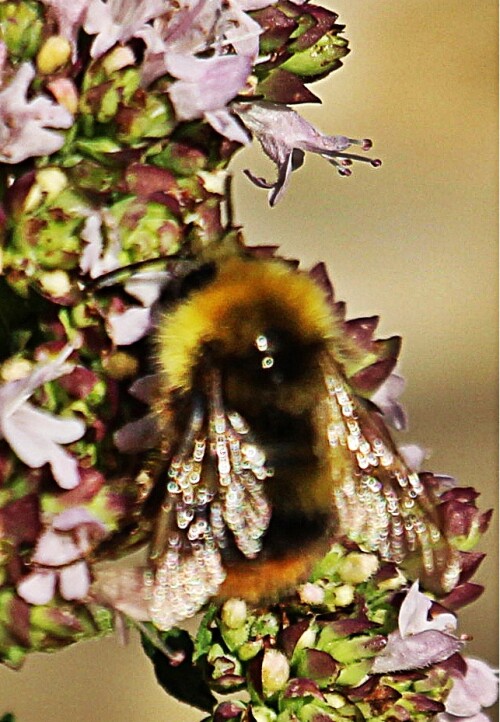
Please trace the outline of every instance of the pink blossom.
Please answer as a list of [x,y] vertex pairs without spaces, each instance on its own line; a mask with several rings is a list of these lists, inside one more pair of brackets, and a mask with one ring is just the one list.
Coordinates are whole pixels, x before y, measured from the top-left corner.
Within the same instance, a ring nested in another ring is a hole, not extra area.
[[35,69],[29,61],[21,64],[16,74],[7,87],[0,92],[0,161],[12,164],[18,163],[32,156],[39,156],[53,153],[60,149],[64,142],[64,136],[46,128],[69,128],[73,122],[73,117],[69,111],[46,97],[40,95],[31,100],[27,99],[28,88],[35,75]]
[[85,424],[78,418],[63,418],[33,406],[28,399],[38,387],[70,372],[73,366],[64,362],[74,350],[74,346],[67,346],[52,362],[40,364],[26,377],[4,383],[0,388],[0,434],[9,444],[14,452],[24,463],[33,468],[38,468],[49,462],[55,480],[63,489],[71,489],[78,485],[79,477],[76,459],[59,446],[78,440],[85,432]]
[[57,585],[63,598],[67,600],[83,599],[87,594],[90,584],[90,573],[84,557],[92,550],[92,540],[102,538],[105,534],[105,527],[101,522],[83,507],[72,507],[55,516],[49,528],[45,530],[39,538],[31,562],[34,570],[20,581],[17,588],[19,595],[27,602],[33,604],[46,604],[53,598]]
[[255,176],[251,172],[246,171],[249,178],[260,187],[270,189],[269,200],[271,205],[276,204],[282,196],[288,185],[291,173],[303,164],[306,151],[317,153],[336,166],[341,175],[351,175],[348,167],[354,160],[367,161],[376,166],[380,165],[380,161],[344,152],[352,145],[359,145],[365,150],[371,147],[371,141],[351,139],[344,136],[332,136],[323,134],[289,107],[269,102],[262,101],[250,103],[239,102],[231,104],[231,109],[241,120],[245,126],[259,141],[264,151],[276,165],[278,170],[277,180],[273,183]]
[[269,1],[242,2],[238,0],[229,0],[225,2],[218,0],[183,0],[177,11],[157,19],[152,26],[146,26],[140,34],[147,47],[142,67],[143,83],[147,85],[160,76],[168,72],[167,65],[170,54],[193,56],[211,49],[217,56],[231,48],[236,54],[251,58],[253,63],[257,58],[259,50],[259,38],[263,28],[244,11],[269,6]]
[[136,342],[146,334],[151,327],[151,309],[138,306],[133,306],[119,313],[109,313],[106,319],[106,325],[108,334],[116,346],[125,345],[129,345]]
[[405,381],[403,377],[396,373],[391,373],[370,399],[380,410],[384,416],[385,420],[393,426],[396,430],[401,431],[407,429],[407,416],[403,406],[399,401],[400,396],[404,390],[405,386]]
[[432,619],[428,620],[428,614],[432,606],[432,600],[420,591],[418,581],[413,583],[401,606],[398,619],[399,632],[402,638],[412,635],[431,630],[438,630],[444,632],[449,632],[455,630],[457,625],[457,620],[454,614],[448,613],[443,613],[438,615]]
[[465,676],[456,670],[452,672],[453,685],[445,703],[446,712],[438,715],[437,722],[482,722],[489,719],[481,712],[483,707],[490,707],[498,700],[498,679],[494,672],[484,661],[473,658],[467,658]]
[[220,132],[224,127],[224,134],[231,139],[240,142],[248,142],[248,137],[244,130],[230,115],[226,105],[244,88],[252,67],[251,58],[237,55],[216,56],[202,59],[178,54],[169,54],[166,64],[168,71],[172,76],[179,79],[169,88],[169,94],[179,120],[187,120],[203,117]]
[[218,27],[218,32],[222,36],[224,44],[230,43],[236,53],[249,57],[256,62],[259,52],[259,37],[262,32],[262,27],[248,15],[245,11],[267,6],[269,2],[264,4],[256,2],[242,2],[238,0],[233,0],[228,3],[225,12],[220,15]]
[[423,462],[429,457],[429,452],[418,444],[403,444],[398,446],[398,451],[402,458],[411,471],[417,472],[421,469]]
[[96,211],[88,214],[80,236],[86,243],[80,259],[80,267],[83,273],[88,273],[94,279],[119,267],[120,263],[119,255],[121,251],[121,243],[119,238],[112,233],[112,229],[108,229],[111,239],[104,251],[103,236],[101,232],[102,220],[101,214]]
[[101,0],[90,0],[84,24],[84,28],[87,33],[96,36],[91,48],[91,56],[95,58],[99,57],[118,42],[123,43],[133,37],[137,37],[147,26],[148,21],[157,17],[166,12],[168,8],[165,0],[109,0],[105,2]]
[[440,614],[429,620],[428,613],[432,605],[431,600],[418,590],[418,582],[415,582],[408,592],[401,606],[398,621],[399,629],[389,634],[386,647],[375,659],[372,668],[372,673],[383,673],[416,669],[422,668],[447,659],[462,647],[462,641],[450,633],[456,628],[456,618],[453,614],[447,613]]

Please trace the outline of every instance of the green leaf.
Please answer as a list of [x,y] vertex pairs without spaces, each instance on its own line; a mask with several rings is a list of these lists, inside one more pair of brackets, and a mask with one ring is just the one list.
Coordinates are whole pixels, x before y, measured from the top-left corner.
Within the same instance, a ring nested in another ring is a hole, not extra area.
[[15,722],[15,718],[13,714],[11,713],[7,713],[0,718],[0,722]]
[[161,687],[170,695],[182,702],[207,712],[211,712],[216,703],[216,699],[212,694],[205,680],[201,667],[194,664],[193,659],[194,644],[189,634],[184,630],[175,628],[160,635],[161,642],[175,652],[180,651],[184,653],[184,660],[178,664],[172,663],[162,651],[153,645],[152,641],[142,634],[142,643],[144,650],[153,663],[156,677]]

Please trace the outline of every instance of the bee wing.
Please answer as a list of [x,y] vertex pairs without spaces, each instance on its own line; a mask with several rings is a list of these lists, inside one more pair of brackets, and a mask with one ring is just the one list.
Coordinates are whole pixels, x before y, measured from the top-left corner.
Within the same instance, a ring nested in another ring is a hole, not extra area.
[[460,571],[458,555],[443,536],[436,508],[436,499],[431,490],[424,486],[418,474],[408,468],[398,451],[387,429],[377,414],[368,410],[352,392],[332,358],[328,356],[322,360],[326,393],[319,406],[317,424],[326,430],[325,446],[330,465],[333,484],[333,503],[338,525],[338,534],[346,536],[367,551],[377,552],[383,559],[405,565],[411,574],[419,577],[430,588],[449,590],[455,585]]
[[207,376],[205,393],[193,393],[191,414],[177,451],[171,461],[165,479],[165,495],[157,520],[150,556],[152,569],[147,579],[150,618],[160,629],[168,629],[181,620],[192,615],[217,592],[225,577],[221,554],[228,547],[237,548],[246,558],[254,558],[258,554],[271,517],[271,509],[264,492],[263,481],[269,475],[261,449],[250,440],[246,423],[239,414],[225,411],[222,402],[219,373],[212,371]]

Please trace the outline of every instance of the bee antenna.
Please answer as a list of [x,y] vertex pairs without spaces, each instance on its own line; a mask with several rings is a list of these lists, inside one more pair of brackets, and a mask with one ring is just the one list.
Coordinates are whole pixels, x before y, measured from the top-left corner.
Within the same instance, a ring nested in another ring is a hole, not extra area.
[[85,289],[89,292],[111,287],[118,284],[127,282],[142,273],[147,274],[158,272],[164,272],[170,275],[172,281],[183,277],[200,267],[200,262],[189,258],[176,256],[160,256],[160,257],[136,262],[116,269],[108,273],[102,275],[85,284]]
[[233,178],[232,174],[227,174],[225,181],[225,186],[224,190],[225,194],[225,212],[226,216],[225,223],[227,229],[230,230],[234,229],[234,207],[232,197],[232,186]]

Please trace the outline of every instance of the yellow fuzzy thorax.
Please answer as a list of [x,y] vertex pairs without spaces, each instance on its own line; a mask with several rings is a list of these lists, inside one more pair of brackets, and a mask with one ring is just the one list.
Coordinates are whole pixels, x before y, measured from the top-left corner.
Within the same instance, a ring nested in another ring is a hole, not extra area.
[[235,257],[222,262],[214,280],[205,287],[195,292],[160,319],[157,337],[158,343],[158,361],[170,387],[189,391],[192,381],[192,374],[207,344],[215,342],[224,353],[235,354],[250,347],[268,325],[277,325],[293,332],[302,344],[332,341],[339,333],[338,325],[323,291],[307,274],[298,272],[279,261]]

